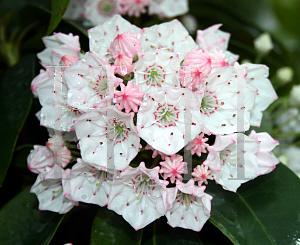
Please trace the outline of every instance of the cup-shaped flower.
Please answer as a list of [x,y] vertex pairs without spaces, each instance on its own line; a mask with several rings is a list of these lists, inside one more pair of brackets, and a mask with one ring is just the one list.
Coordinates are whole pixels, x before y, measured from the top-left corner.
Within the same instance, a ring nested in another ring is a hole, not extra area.
[[155,149],[168,155],[172,155],[176,153],[200,133],[202,123],[200,111],[198,109],[199,105],[196,99],[190,90],[183,88],[163,88],[162,90],[154,92],[144,96],[143,102],[139,109],[137,117],[137,127],[139,135],[142,138]]
[[181,23],[177,20],[172,20],[172,21],[164,23],[147,28],[143,28],[142,35],[142,52],[144,53],[154,51],[158,49],[163,49],[172,52],[176,53],[179,57],[180,62],[182,61],[188,52],[192,50],[192,48],[198,48],[195,42],[188,32]]
[[200,231],[205,223],[210,217],[211,205],[212,196],[208,195],[204,191],[206,187],[204,186],[199,187],[194,185],[194,180],[190,179],[186,184],[178,180],[176,182],[176,186],[172,191],[174,192],[172,200],[172,206],[167,210],[166,216],[168,220],[168,224],[173,227],[180,227],[196,231]]
[[117,0],[87,0],[84,4],[84,14],[85,18],[89,20],[93,25],[100,25],[110,20],[113,16],[119,12],[120,8],[119,1]]
[[260,126],[263,114],[263,113],[273,101],[275,101],[278,97],[268,77],[269,73],[269,69],[266,65],[252,64],[246,63],[248,64],[241,65],[239,69],[244,70],[244,75],[247,83],[251,84],[253,86],[257,89],[254,105],[250,112],[250,125],[256,126]]
[[99,103],[113,97],[113,93],[115,88],[119,86],[122,81],[122,79],[115,77],[113,73],[113,69],[104,59],[100,59],[97,55],[89,52],[84,55],[82,59],[71,66],[65,69],[64,76],[69,89],[68,92],[67,104],[72,107],[77,108],[84,111],[95,107],[98,107]]
[[259,175],[266,174],[274,170],[276,166],[274,166],[280,162],[271,151],[280,143],[278,141],[273,139],[269,134],[265,132],[257,133],[253,130],[252,130],[249,136],[252,139],[256,140],[259,144],[258,150],[256,154],[256,155],[258,162],[258,169]]
[[259,145],[257,141],[241,133],[236,134],[226,135],[225,136],[217,135],[214,145],[208,147],[209,153],[206,159],[203,164],[208,166],[212,171],[212,173],[216,182],[221,185],[224,189],[235,192],[240,185],[258,176],[259,175],[258,164],[258,160],[256,154],[258,150]]
[[75,123],[75,129],[79,142],[82,158],[86,162],[99,169],[102,167],[113,169],[121,170],[127,167],[131,161],[138,153],[140,139],[137,134],[135,126],[133,123],[133,113],[126,114],[119,111],[114,105],[109,107],[100,109],[83,114]]
[[71,201],[63,195],[63,191],[62,180],[64,174],[65,174],[63,169],[57,165],[53,165],[55,166],[50,171],[39,174],[36,181],[29,192],[34,193],[37,195],[39,202],[39,210],[46,210],[60,213],[66,213],[72,209],[76,205],[77,207],[78,202]]
[[239,74],[235,67],[224,67],[216,71],[205,80],[206,84],[203,94],[201,91],[197,92],[199,95],[201,103],[200,110],[202,115],[203,125],[202,133],[210,134],[227,134],[241,131],[248,130],[250,126],[250,111],[253,107],[257,90],[253,86],[246,82],[243,74]]
[[64,178],[62,182],[63,186],[64,196],[68,198],[73,201],[83,201],[81,202],[96,204],[100,206],[104,206],[107,205],[112,183],[114,178],[113,171],[102,168],[98,169],[86,163],[81,159],[77,159],[77,163],[72,167],[71,171],[69,171],[67,178]]
[[136,230],[143,228],[166,213],[168,205],[167,200],[167,190],[166,186],[169,182],[158,179],[159,166],[152,169],[146,169],[144,162],[141,162],[138,168],[133,168],[129,166],[121,173],[119,178],[115,180],[112,186],[108,205],[108,209],[112,210],[120,215]]
[[180,63],[179,59],[177,54],[164,50],[159,49],[153,52],[148,52],[144,54],[139,55],[139,60],[136,62],[134,70],[134,78],[133,83],[140,86],[140,91],[147,93],[159,90],[164,87],[180,87],[179,77]]

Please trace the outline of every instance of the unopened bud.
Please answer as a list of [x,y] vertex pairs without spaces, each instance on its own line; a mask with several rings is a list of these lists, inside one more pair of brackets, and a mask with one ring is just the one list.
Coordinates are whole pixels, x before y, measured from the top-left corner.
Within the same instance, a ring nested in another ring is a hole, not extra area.
[[282,84],[285,84],[291,82],[293,78],[294,72],[292,68],[287,66],[286,67],[282,67],[277,70],[276,75],[277,80]]
[[181,19],[182,24],[183,24],[190,34],[194,34],[196,32],[197,28],[197,19],[193,16],[189,14],[182,16]]
[[290,98],[289,96],[290,104],[293,106],[300,106],[300,85],[294,85],[290,93]]
[[255,39],[254,40],[254,46],[257,52],[261,55],[265,55],[269,53],[273,48],[274,47],[272,42],[271,37],[269,33],[263,33]]

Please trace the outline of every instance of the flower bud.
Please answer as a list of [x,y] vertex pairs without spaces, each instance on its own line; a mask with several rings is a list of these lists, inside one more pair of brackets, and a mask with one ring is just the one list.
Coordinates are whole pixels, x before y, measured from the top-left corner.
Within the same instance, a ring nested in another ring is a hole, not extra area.
[[281,83],[279,84],[286,84],[292,81],[294,73],[293,69],[291,67],[285,66],[287,67],[282,67],[277,70],[276,73],[276,77],[279,82]]
[[263,33],[255,39],[254,40],[254,47],[259,54],[263,56],[269,53],[273,48],[274,47],[272,42],[271,37],[269,33]]
[[183,24],[190,34],[194,34],[196,32],[197,28],[197,19],[193,16],[189,14],[182,16],[181,19],[181,20]]
[[294,85],[290,93],[290,98],[289,96],[290,104],[293,106],[300,106],[300,85]]

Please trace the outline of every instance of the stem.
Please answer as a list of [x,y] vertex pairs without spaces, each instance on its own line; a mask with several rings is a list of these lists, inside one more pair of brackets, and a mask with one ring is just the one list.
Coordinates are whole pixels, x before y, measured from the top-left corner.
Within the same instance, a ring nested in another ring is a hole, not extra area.
[[154,220],[153,225],[153,245],[156,245],[156,223]]
[[155,168],[153,167],[157,166],[159,159],[160,155],[157,155],[152,164],[150,167],[150,169]]

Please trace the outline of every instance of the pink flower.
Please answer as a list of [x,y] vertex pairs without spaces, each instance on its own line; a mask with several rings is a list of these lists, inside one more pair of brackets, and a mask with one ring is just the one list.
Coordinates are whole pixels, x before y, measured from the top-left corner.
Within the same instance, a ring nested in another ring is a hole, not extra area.
[[200,165],[202,166],[198,165],[196,166],[198,167],[194,168],[194,172],[191,174],[195,177],[195,181],[198,181],[198,186],[201,186],[203,182],[206,184],[208,184],[207,179],[213,180],[214,179],[212,175],[212,171],[210,170],[208,170],[208,166]]
[[167,155],[162,152],[155,149],[150,145],[148,143],[145,148],[145,150],[153,150],[152,158],[154,158],[159,154],[161,156],[162,160],[165,160],[165,158]]
[[202,152],[205,153],[206,153],[205,147],[210,146],[206,143],[204,142],[208,141],[208,138],[202,138],[204,137],[204,133],[201,133],[201,134],[197,136],[191,142],[190,141],[186,147],[186,150],[191,150],[191,154],[194,155],[195,153],[200,157]]
[[145,13],[146,11],[145,7],[149,4],[149,0],[120,0],[121,7],[121,11],[119,11],[123,14],[127,14],[126,13],[130,16],[135,15],[133,16],[139,17],[141,13]]
[[64,55],[61,59],[61,64],[68,66],[69,66],[78,61],[79,59],[79,57],[76,57],[75,54],[71,54],[73,55]]
[[133,58],[141,48],[141,40],[137,38],[137,34],[131,34],[128,32],[126,32],[122,34],[118,34],[117,36],[111,44],[109,50],[113,55],[113,58],[117,58],[119,54],[121,54],[131,58]]
[[163,173],[163,176],[164,180],[170,177],[171,184],[175,182],[175,178],[182,180],[182,178],[181,174],[186,174],[187,172],[187,168],[186,170],[187,163],[182,161],[183,159],[184,158],[180,155],[172,155],[174,156],[164,158],[166,161],[164,162],[160,162],[161,167],[162,166],[159,172],[159,173]]
[[116,91],[115,93],[116,97],[114,100],[115,103],[119,103],[120,104],[117,108],[121,111],[124,107],[127,114],[128,113],[129,113],[131,109],[135,112],[138,112],[138,106],[142,104],[141,100],[145,93],[141,92],[139,92],[139,85],[135,86],[133,86],[131,81],[129,81],[126,86],[122,83],[120,84],[121,88],[121,91]]
[[[184,65],[184,69],[180,71],[180,78],[182,86],[194,88],[192,89],[197,89],[199,88],[201,83],[203,84],[205,79],[209,74],[211,70],[211,59],[208,53],[209,52],[204,52],[201,50],[192,49],[187,55],[185,58]],[[188,76],[190,72],[190,74],[191,78],[189,80]]]
[[30,153],[27,158],[28,168],[31,172],[38,174],[42,173],[52,168],[54,164],[53,159],[53,155],[46,146],[34,145],[34,149],[30,151]]
[[133,68],[132,63],[132,58],[130,57],[128,57],[122,54],[119,54],[115,59],[114,63],[115,67],[114,73],[118,73],[123,76],[131,72]]

